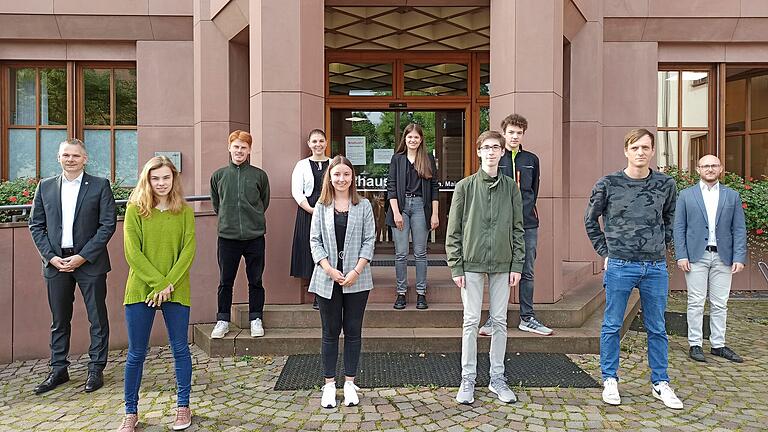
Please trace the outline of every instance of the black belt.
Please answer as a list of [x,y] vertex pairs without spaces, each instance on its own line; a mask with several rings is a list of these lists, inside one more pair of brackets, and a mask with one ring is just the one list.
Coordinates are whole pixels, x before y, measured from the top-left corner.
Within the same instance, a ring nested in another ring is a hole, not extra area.
[[74,248],[62,248],[62,258],[66,258],[75,255],[75,253]]
[[711,245],[709,245],[705,247],[705,251],[714,252],[716,253],[717,251],[717,246]]

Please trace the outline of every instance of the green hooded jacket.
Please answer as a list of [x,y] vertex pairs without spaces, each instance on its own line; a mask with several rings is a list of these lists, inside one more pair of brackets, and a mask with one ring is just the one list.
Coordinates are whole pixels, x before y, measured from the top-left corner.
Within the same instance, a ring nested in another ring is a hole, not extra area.
[[481,169],[476,173],[463,179],[456,184],[451,204],[447,228],[445,249],[452,277],[463,276],[465,272],[482,273],[497,273],[522,272],[525,255],[525,249],[521,194],[513,179],[504,175],[492,177]]

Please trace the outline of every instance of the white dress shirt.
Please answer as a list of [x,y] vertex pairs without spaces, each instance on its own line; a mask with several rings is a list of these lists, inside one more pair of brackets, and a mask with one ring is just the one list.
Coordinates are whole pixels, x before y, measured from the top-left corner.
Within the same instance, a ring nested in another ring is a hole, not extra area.
[[719,198],[719,182],[715,183],[711,188],[704,182],[700,181],[700,185],[706,210],[708,222],[708,246],[717,246],[716,237],[716,217]]
[[62,248],[71,248],[74,246],[73,237],[73,226],[77,200],[83,176],[82,172],[77,178],[71,181],[67,180],[66,176],[62,173],[61,183],[62,238],[61,243]]

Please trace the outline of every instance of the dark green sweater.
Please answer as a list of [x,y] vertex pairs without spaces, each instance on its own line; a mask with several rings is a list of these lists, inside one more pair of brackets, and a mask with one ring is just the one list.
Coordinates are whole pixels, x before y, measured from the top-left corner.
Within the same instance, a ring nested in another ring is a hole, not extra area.
[[268,208],[270,196],[269,183],[266,172],[252,165],[247,161],[240,165],[236,165],[230,161],[228,165],[214,172],[211,178],[210,192],[212,205],[218,217],[218,237],[233,240],[251,240],[265,235],[266,229],[265,212]]

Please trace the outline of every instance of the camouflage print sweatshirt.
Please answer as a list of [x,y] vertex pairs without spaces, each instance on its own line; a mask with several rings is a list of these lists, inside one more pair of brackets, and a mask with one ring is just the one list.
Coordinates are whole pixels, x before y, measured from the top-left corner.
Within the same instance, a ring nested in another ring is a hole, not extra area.
[[[673,223],[676,200],[676,186],[674,180],[665,174],[652,170],[647,178],[641,179],[631,179],[622,170],[603,177],[594,185],[584,219],[587,233],[596,252],[601,256],[632,261],[655,261],[665,259],[666,245],[671,243],[673,238]],[[598,223],[602,215],[604,230]]]

